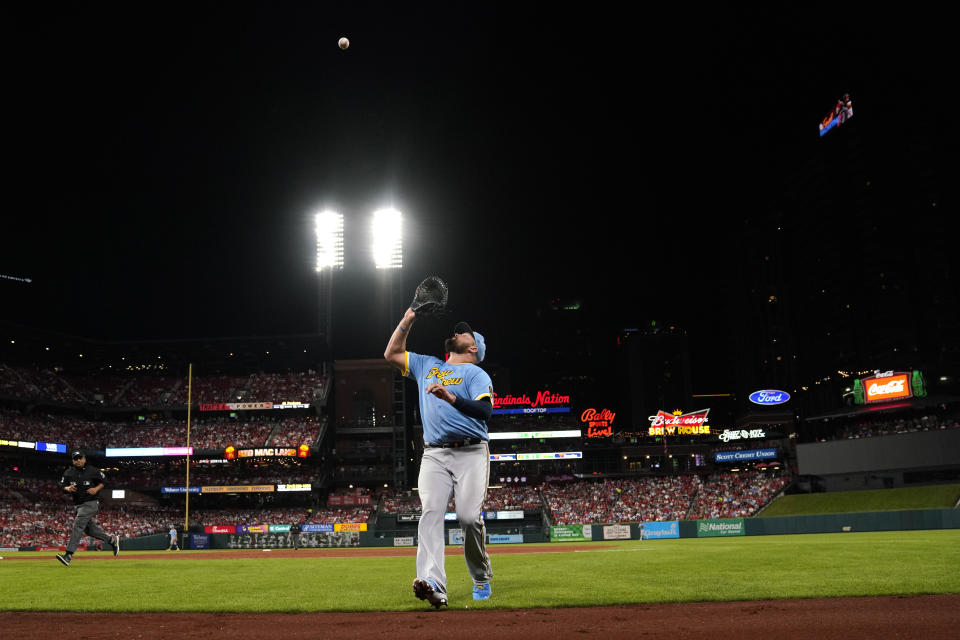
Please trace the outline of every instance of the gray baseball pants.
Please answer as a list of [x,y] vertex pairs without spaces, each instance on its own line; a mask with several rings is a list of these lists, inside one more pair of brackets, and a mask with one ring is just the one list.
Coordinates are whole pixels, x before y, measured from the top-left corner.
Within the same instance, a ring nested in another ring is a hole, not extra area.
[[468,572],[475,583],[484,584],[489,582],[493,575],[490,560],[485,548],[485,526],[481,515],[489,478],[489,450],[487,442],[460,448],[428,448],[424,450],[417,485],[423,510],[418,525],[418,546],[416,563],[417,577],[430,579],[437,585],[439,593],[446,595],[444,517],[450,497],[454,497],[458,521],[464,536],[464,555]]
[[76,507],[76,518],[74,522],[72,532],[66,547],[68,553],[74,553],[80,540],[84,535],[88,535],[106,542],[110,542],[110,537],[99,525],[93,517],[99,512],[99,503],[95,500],[82,503]]

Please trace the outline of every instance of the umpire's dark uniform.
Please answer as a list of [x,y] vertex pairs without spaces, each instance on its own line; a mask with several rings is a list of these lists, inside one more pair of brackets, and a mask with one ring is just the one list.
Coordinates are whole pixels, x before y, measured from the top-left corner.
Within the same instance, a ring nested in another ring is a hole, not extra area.
[[296,523],[291,525],[289,531],[291,538],[291,544],[296,551],[299,547],[300,543],[301,525]]
[[105,483],[105,476],[100,470],[85,464],[85,454],[81,451],[73,451],[72,456],[74,461],[83,460],[83,466],[78,467],[76,462],[73,466],[65,470],[60,482],[62,489],[75,484],[76,490],[71,492],[76,508],[76,517],[66,549],[66,556],[57,556],[63,564],[69,565],[70,560],[80,540],[85,534],[108,543],[114,550],[114,556],[120,548],[118,538],[108,535],[94,519],[99,510],[100,497],[98,492],[92,495],[88,493],[89,489]]

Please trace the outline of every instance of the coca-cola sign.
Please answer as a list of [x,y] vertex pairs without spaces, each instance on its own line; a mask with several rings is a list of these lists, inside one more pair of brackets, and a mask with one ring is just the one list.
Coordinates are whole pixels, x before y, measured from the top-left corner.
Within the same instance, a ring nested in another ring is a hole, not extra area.
[[769,406],[783,404],[790,400],[790,394],[784,391],[778,390],[760,390],[754,392],[749,395],[749,399],[752,403],[760,405]]
[[912,395],[907,372],[889,375],[889,372],[881,377],[877,376],[863,380],[863,387],[865,394],[866,403],[881,402],[912,397]]
[[648,417],[651,423],[648,433],[650,436],[669,435],[710,435],[710,428],[707,424],[709,409],[704,409],[683,414],[679,409],[670,414],[661,410],[656,415]]
[[587,425],[587,437],[600,437],[613,435],[613,424],[615,417],[615,413],[606,408],[602,409],[598,411],[593,408],[588,408],[581,413],[581,421]]
[[525,407],[534,408],[547,405],[570,405],[570,397],[566,395],[562,395],[553,393],[548,390],[537,391],[533,399],[525,394],[519,396],[515,396],[508,394],[502,396],[495,393],[493,403],[494,409],[500,409],[510,407]]

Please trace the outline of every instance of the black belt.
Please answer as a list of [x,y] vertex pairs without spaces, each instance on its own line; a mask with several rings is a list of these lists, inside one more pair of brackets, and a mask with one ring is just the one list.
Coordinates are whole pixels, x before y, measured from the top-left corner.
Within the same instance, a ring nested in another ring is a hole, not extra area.
[[457,448],[479,444],[488,442],[487,441],[479,438],[468,438],[463,440],[454,442],[432,443],[425,443],[425,448]]

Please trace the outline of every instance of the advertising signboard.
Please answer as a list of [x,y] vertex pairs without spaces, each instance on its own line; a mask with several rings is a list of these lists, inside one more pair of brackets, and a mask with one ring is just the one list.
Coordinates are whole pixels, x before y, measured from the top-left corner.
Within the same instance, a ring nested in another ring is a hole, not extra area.
[[588,408],[582,412],[580,420],[587,426],[587,437],[598,437],[611,436],[613,433],[613,425],[616,413],[607,408],[604,408],[598,411],[593,408]]
[[603,525],[603,540],[628,540],[631,538],[630,527],[629,525],[614,524],[616,525]]
[[764,429],[736,430],[726,429],[718,435],[719,439],[724,442],[747,439],[763,439],[767,437],[767,435]]
[[189,534],[189,548],[194,549],[210,549],[210,536],[207,534]]
[[232,525],[208,525],[204,527],[204,533],[236,533],[236,526]]
[[659,522],[644,522],[639,525],[641,539],[658,539],[679,538],[679,525],[678,521],[663,521]]
[[206,494],[253,493],[271,493],[275,491],[275,485],[227,485],[201,486],[201,493]]
[[556,542],[579,541],[592,541],[592,525],[588,524],[584,525],[559,525],[550,527],[550,542]]
[[757,449],[736,451],[718,452],[714,453],[715,462],[734,462],[758,460],[771,460],[777,458],[777,448],[766,448],[764,449]]
[[710,429],[708,421],[709,408],[685,413],[680,410],[668,413],[660,409],[657,414],[648,418],[651,423],[648,434],[652,436],[699,435],[710,435]]
[[570,396],[557,394],[553,393],[548,390],[537,391],[533,399],[525,394],[519,396],[494,394],[493,404],[494,410],[516,407],[535,408],[548,405],[553,405],[557,406],[562,405],[570,406]]
[[865,403],[870,404],[910,398],[912,395],[908,373],[891,371],[863,379],[862,383]]
[[[159,491],[163,494],[184,494],[188,492],[187,487],[183,486],[177,487],[161,487]],[[189,486],[189,493],[200,493],[202,488],[198,486]]]
[[744,518],[728,519],[701,520],[697,521],[697,537],[714,537],[741,536],[745,535]]
[[790,400],[790,394],[785,391],[777,390],[760,390],[754,392],[749,395],[749,399],[752,403],[765,406],[770,406],[784,404]]
[[105,457],[142,457],[165,456],[181,456],[194,455],[193,447],[137,447],[133,448],[105,448]]

